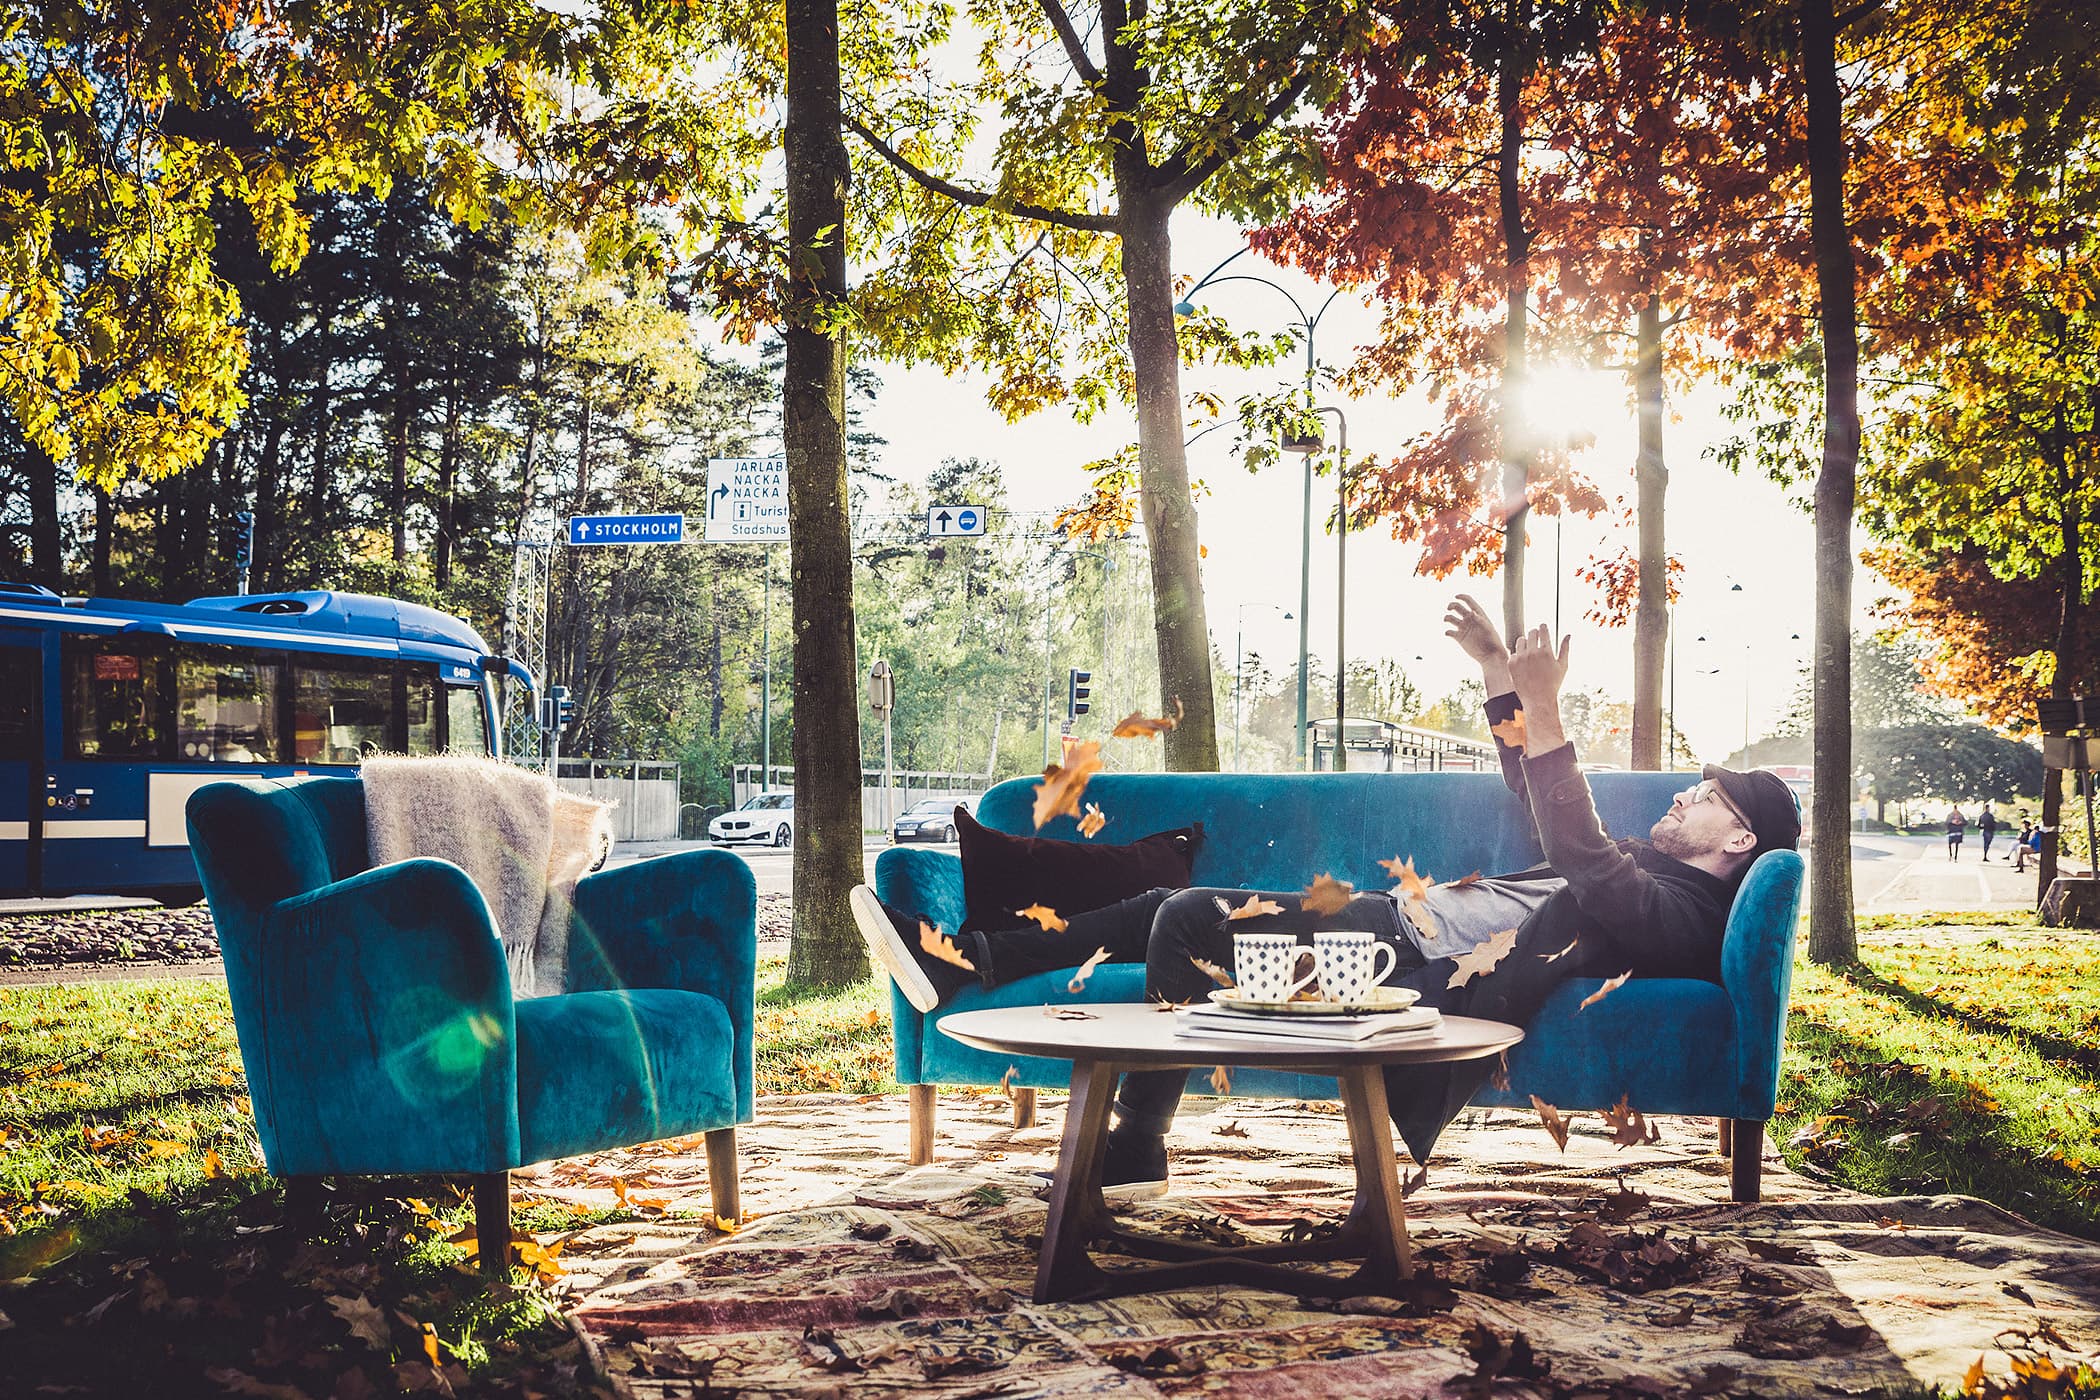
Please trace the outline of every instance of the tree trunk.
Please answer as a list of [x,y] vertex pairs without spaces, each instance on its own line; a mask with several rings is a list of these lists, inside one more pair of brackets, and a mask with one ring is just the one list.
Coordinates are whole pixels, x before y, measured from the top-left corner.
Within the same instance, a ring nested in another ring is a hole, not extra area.
[[1636,470],[1637,486],[1639,570],[1634,639],[1634,699],[1631,733],[1631,767],[1636,770],[1657,770],[1666,766],[1663,748],[1663,690],[1665,658],[1670,624],[1665,524],[1665,502],[1668,480],[1663,447],[1664,393],[1661,314],[1658,297],[1652,289],[1637,318],[1637,355],[1635,373],[1639,442]]
[[30,511],[31,581],[61,593],[65,593],[59,503],[59,464],[24,433],[23,439],[27,473]]
[[[2069,465],[2068,423],[2059,407],[2056,428],[2051,436],[2050,455],[2058,480],[2058,497],[2061,503],[2059,568],[2062,574],[2059,627],[2054,647],[2054,671],[2051,687],[2052,698],[2069,698],[2079,692],[2082,661],[2080,651],[2084,590],[2082,550],[2083,523],[2077,503],[2079,498]],[[2037,905],[2056,877],[2059,864],[2064,787],[2061,770],[2045,769],[2041,816],[2042,836],[2037,873]],[[2100,869],[2100,852],[2093,853],[2095,869]]]
[[1162,703],[1167,714],[1180,702],[1182,721],[1162,737],[1169,771],[1217,771],[1219,766],[1209,642],[1198,546],[1197,516],[1190,488],[1183,432],[1168,209],[1156,208],[1142,191],[1121,190],[1121,248],[1129,317],[1129,343],[1137,388],[1141,505],[1149,542]]
[[1852,524],[1856,503],[1856,470],[1859,439],[1855,265],[1843,186],[1846,163],[1832,0],[1804,0],[1801,11],[1802,64],[1807,108],[1806,156],[1811,199],[1811,236],[1816,259],[1824,365],[1825,416],[1821,470],[1815,487],[1816,657],[1814,676],[1814,744],[1809,955],[1818,964],[1846,963],[1857,959],[1848,810],[1852,771],[1851,664]]
[[825,313],[846,296],[845,199],[850,170],[842,137],[837,0],[786,0],[787,106],[784,150],[789,231],[790,306],[784,334],[783,412],[792,530],[790,549],[794,637],[792,753],[796,771],[793,923],[787,973],[790,983],[833,987],[860,981],[869,973],[863,946],[856,933],[846,896],[866,878],[862,842],[861,771],[847,467],[844,344]]
[[1523,128],[1521,93],[1529,60],[1520,55],[1518,0],[1511,0],[1511,23],[1498,70],[1497,99],[1500,121],[1500,146],[1498,156],[1499,215],[1505,250],[1505,331],[1498,414],[1502,461],[1502,506],[1508,513],[1504,524],[1503,615],[1506,638],[1512,645],[1524,627],[1525,540],[1528,523],[1527,493],[1530,457],[1530,429],[1524,411],[1528,366],[1528,234],[1524,228],[1520,181]]

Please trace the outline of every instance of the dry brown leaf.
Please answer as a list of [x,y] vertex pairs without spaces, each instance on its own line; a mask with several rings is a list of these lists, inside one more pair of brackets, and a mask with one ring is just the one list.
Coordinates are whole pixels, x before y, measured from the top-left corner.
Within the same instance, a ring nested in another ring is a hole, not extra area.
[[1493,970],[1513,949],[1517,936],[1516,929],[1508,929],[1494,935],[1485,943],[1454,958],[1455,968],[1447,983],[1447,989],[1460,987],[1476,976]]
[[1354,887],[1347,882],[1338,880],[1328,874],[1322,874],[1300,893],[1302,907],[1318,915],[1329,916],[1340,913],[1355,895]]
[[1147,717],[1140,711],[1132,713],[1114,727],[1111,733],[1111,738],[1155,738],[1158,734],[1175,729],[1186,713],[1181,701],[1177,696],[1173,702],[1174,713],[1170,716]]
[[1619,1146],[1652,1144],[1660,1141],[1660,1127],[1650,1124],[1638,1110],[1630,1109],[1629,1095],[1623,1095],[1616,1106],[1601,1111],[1600,1116],[1612,1132],[1612,1141]]
[[1216,1065],[1208,1079],[1215,1093],[1222,1095],[1229,1095],[1232,1087],[1230,1071],[1226,1065]]
[[1001,1094],[1011,1101],[1016,1098],[1014,1082],[1018,1075],[1018,1066],[1009,1065],[998,1084]]
[[1438,941],[1438,926],[1425,900],[1417,899],[1405,902],[1406,917],[1413,923],[1425,942],[1434,943]]
[[1576,949],[1579,940],[1572,940],[1565,947],[1554,953],[1537,955],[1543,960],[1549,962],[1555,961],[1571,953]]
[[1445,882],[1444,888],[1463,888],[1477,884],[1482,880],[1482,872],[1476,869],[1466,876],[1456,881]]
[[1398,882],[1394,892],[1409,900],[1420,900],[1425,898],[1432,882],[1426,875],[1417,873],[1411,856],[1404,859],[1398,858],[1383,860],[1379,862]]
[[1037,830],[1059,815],[1081,816],[1080,797],[1089,779],[1103,768],[1099,742],[1089,741],[1075,746],[1066,765],[1051,765],[1044,773],[1044,781],[1036,785],[1033,812],[1034,825]]
[[1555,1106],[1547,1103],[1536,1095],[1531,1095],[1530,1100],[1539,1115],[1543,1125],[1556,1143],[1557,1147],[1564,1152],[1569,1138],[1571,1118],[1562,1114]]
[[952,940],[922,918],[919,927],[920,948],[933,957],[972,972],[978,971],[973,965],[957,948]]
[[1512,748],[1523,749],[1526,742],[1526,732],[1524,712],[1520,709],[1508,720],[1490,725],[1491,731],[1498,740]]
[[1606,979],[1598,990],[1581,1001],[1578,1006],[1578,1011],[1602,1000],[1613,991],[1624,985],[1631,976],[1631,969],[1614,978]]
[[1075,1006],[1052,1006],[1046,1005],[1043,1009],[1045,1015],[1053,1019],[1073,1021],[1099,1019],[1097,1014]]
[[1245,1138],[1250,1137],[1250,1133],[1235,1121],[1220,1126],[1214,1130],[1215,1134],[1222,1137]]
[[1491,1082],[1498,1092],[1508,1092],[1510,1087],[1507,1058],[1507,1050],[1498,1053],[1498,1061],[1496,1069],[1491,1073]]
[[1049,932],[1063,932],[1068,926],[1067,921],[1060,917],[1055,910],[1038,903],[1016,911],[1016,916],[1036,921],[1043,930]]
[[1107,823],[1107,819],[1098,804],[1088,803],[1078,821],[1079,834],[1084,838],[1090,839],[1099,833]]
[[1072,994],[1080,993],[1095,969],[1110,957],[1108,951],[1105,947],[1096,950],[1076,971],[1068,983],[1068,992]]
[[1250,895],[1245,903],[1235,908],[1230,906],[1221,898],[1218,902],[1225,907],[1227,922],[1269,915],[1278,915],[1284,913],[1284,907],[1279,903],[1257,895]]
[[1223,988],[1232,988],[1236,986],[1235,980],[1231,974],[1218,965],[1199,958],[1190,957],[1191,963]]

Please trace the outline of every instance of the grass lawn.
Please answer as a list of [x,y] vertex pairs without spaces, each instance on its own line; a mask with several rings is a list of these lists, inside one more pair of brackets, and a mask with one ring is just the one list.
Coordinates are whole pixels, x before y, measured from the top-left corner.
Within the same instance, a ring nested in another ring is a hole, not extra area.
[[[317,1232],[288,1228],[281,1190],[261,1169],[224,988],[207,980],[0,989],[0,1281],[0,1314],[14,1324],[0,1350],[0,1394],[28,1394],[45,1385],[85,1387],[92,1394],[360,1397],[419,1390],[481,1396],[593,1394],[560,1314],[556,1272],[488,1286],[449,1238],[471,1219],[458,1189],[442,1181],[341,1182]],[[1776,1135],[1790,1161],[1845,1186],[1876,1193],[1955,1191],[1978,1195],[2057,1228],[2100,1239],[2100,938],[1949,915],[1928,926],[1863,928],[1861,966],[1841,973],[1799,965]],[[871,984],[819,996],[789,991],[779,959],[759,965],[757,1082],[760,1093],[894,1091],[887,988]],[[540,1232],[632,1217],[619,1210],[579,1217],[568,1206],[520,1201],[518,1224]]]

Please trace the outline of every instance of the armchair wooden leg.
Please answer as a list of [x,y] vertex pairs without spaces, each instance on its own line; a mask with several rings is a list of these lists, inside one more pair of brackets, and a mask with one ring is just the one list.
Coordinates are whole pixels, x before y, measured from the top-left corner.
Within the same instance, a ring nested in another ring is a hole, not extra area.
[[287,1221],[293,1230],[304,1237],[313,1235],[324,1222],[327,1189],[325,1179],[319,1175],[302,1174],[284,1177]]
[[1034,1126],[1037,1120],[1037,1091],[1031,1087],[1018,1087],[1013,1090],[1013,1122],[1016,1129]]
[[495,1277],[506,1277],[509,1271],[512,1249],[510,1178],[508,1172],[475,1174],[472,1180],[472,1196],[474,1204],[478,1255],[483,1273]]
[[932,1160],[935,1131],[935,1109],[937,1086],[930,1084],[914,1084],[909,1087],[910,1129],[908,1162],[912,1165],[926,1164]]
[[1729,1130],[1731,1199],[1738,1203],[1757,1203],[1761,1198],[1761,1163],[1765,1123],[1757,1120],[1722,1120]]
[[737,1156],[734,1127],[708,1131],[705,1135],[708,1177],[713,1209],[718,1221],[734,1222],[739,1220],[741,1214]]

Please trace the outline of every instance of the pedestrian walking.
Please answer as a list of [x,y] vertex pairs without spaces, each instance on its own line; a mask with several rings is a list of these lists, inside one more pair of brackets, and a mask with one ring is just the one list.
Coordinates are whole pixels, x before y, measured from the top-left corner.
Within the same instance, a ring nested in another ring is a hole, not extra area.
[[1945,825],[1949,857],[1950,861],[1958,860],[1959,852],[1967,824],[1964,814],[1958,807],[1950,809]]
[[1986,803],[1977,823],[1981,838],[1981,858],[1988,862],[1994,837],[2000,826],[1990,806]]

